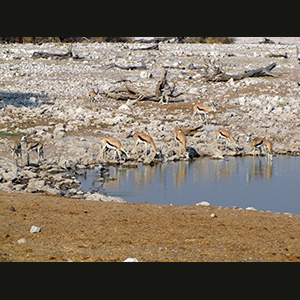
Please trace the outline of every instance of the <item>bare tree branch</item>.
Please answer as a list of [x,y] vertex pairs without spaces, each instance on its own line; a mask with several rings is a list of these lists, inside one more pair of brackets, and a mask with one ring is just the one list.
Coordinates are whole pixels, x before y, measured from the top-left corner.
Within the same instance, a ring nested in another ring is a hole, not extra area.
[[230,80],[231,78],[234,80],[240,80],[249,77],[256,77],[269,76],[276,77],[276,75],[271,72],[272,69],[276,67],[276,63],[273,63],[265,67],[257,68],[258,69],[249,70],[239,74],[228,74],[224,71],[222,70],[221,66],[217,66],[216,67],[215,62],[208,60],[204,65],[201,71],[202,75],[205,79],[207,81],[211,81],[215,82],[226,81]]

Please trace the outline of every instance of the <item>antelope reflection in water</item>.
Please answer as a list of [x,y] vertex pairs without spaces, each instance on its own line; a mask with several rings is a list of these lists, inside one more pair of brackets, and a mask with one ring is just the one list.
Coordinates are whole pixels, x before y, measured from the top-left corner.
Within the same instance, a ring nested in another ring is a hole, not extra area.
[[202,158],[192,161],[180,161],[173,163],[158,164],[154,166],[144,166],[140,165],[136,168],[110,167],[110,175],[115,180],[109,180],[104,177],[103,181],[95,180],[92,184],[92,189],[96,191],[107,191],[111,190],[120,191],[119,185],[125,185],[127,191],[134,190],[133,194],[138,194],[140,190],[144,190],[151,186],[151,189],[147,192],[155,197],[156,193],[160,193],[165,196],[170,190],[188,186],[190,190],[194,190],[193,186],[201,185],[205,189],[214,184],[221,182],[227,182],[237,175],[245,174],[246,178],[246,183],[250,184],[251,179],[253,181],[265,178],[270,182],[272,174],[272,161],[262,158],[233,158],[222,160],[213,160],[209,158]]
[[166,179],[163,173],[163,165],[159,164],[155,167],[145,166],[140,166],[136,168],[110,167],[110,176],[116,179],[114,180],[104,180],[105,188],[113,188],[119,186],[123,182],[130,182],[130,178],[132,177],[132,185],[136,188],[141,188],[148,185],[152,184],[154,178],[159,174],[161,178],[161,181],[165,181]]
[[272,160],[269,160],[265,159],[264,161],[258,157],[258,159],[254,157],[253,156],[252,163],[252,167],[249,168],[247,172],[247,175],[246,180],[248,185],[252,179],[260,179],[265,177],[269,183],[272,176],[272,170],[273,164]]
[[174,176],[173,180],[174,182],[174,186],[177,187],[185,183],[187,173],[187,169],[189,164],[187,161],[179,161],[179,162],[173,165],[173,172]]

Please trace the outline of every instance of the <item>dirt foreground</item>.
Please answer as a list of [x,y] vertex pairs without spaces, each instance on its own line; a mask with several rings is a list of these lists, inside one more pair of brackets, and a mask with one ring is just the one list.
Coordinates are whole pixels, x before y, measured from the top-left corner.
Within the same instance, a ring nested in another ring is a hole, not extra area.
[[[65,262],[70,261],[121,262],[130,257],[135,258],[140,262],[176,261],[238,261],[242,262],[261,261],[300,261],[300,215],[295,215],[249,211],[227,208],[196,206],[168,206],[143,203],[135,204],[108,203],[65,198],[57,196],[49,196],[38,194],[29,194],[9,193],[0,191],[0,262],[58,261]],[[42,231],[35,233],[30,233],[32,225],[40,227]],[[25,243],[18,242],[21,238],[26,239]]]

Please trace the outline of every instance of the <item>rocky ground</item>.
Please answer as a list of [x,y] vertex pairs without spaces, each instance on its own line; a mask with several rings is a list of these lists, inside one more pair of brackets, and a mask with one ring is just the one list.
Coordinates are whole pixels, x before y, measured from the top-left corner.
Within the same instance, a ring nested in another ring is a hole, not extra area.
[[[26,44],[0,44],[0,99],[5,101],[6,111],[0,103],[0,152],[0,180],[2,189],[32,192],[40,191],[60,195],[64,184],[64,190],[80,186],[75,177],[62,178],[60,173],[67,168],[82,168],[99,164],[100,140],[108,134],[118,138],[130,153],[135,143],[129,135],[137,131],[143,131],[152,136],[157,146],[169,160],[181,159],[178,154],[179,148],[173,137],[174,126],[193,127],[204,125],[196,134],[187,137],[187,146],[199,154],[219,158],[229,155],[251,155],[252,148],[246,142],[247,133],[260,137],[266,137],[272,141],[274,154],[298,155],[300,150],[299,87],[300,78],[299,67],[296,52],[296,42],[288,42],[273,44],[263,44],[237,39],[236,44],[223,45],[215,44],[181,44],[159,43],[159,50],[138,50],[146,46],[138,43],[129,44],[119,43],[76,43],[71,45],[50,43],[40,45]],[[149,89],[154,91],[163,66],[168,70],[167,81],[176,86],[175,93],[182,93],[179,98],[174,98],[168,105],[152,101],[118,101],[107,96],[109,91],[123,89],[125,83],[143,91]],[[213,61],[229,74],[240,73],[276,62],[276,66],[272,71],[275,77],[246,78],[238,81],[218,82],[205,82],[197,68],[204,65],[204,58]],[[26,159],[19,161],[19,168],[14,167],[8,144],[15,140],[19,140],[23,134],[29,134],[28,139],[42,141],[44,145],[45,163],[41,168],[36,167],[37,157],[34,152],[31,156],[31,167],[23,167]],[[225,149],[221,141],[216,142],[215,131],[221,128],[229,129],[234,138],[238,139],[240,150],[237,154],[233,149]],[[192,106],[197,103],[202,103],[216,107],[216,112],[209,113],[207,126],[197,117],[192,117]],[[74,56],[66,59],[44,58],[33,58],[33,52],[66,53],[71,50]],[[130,155],[129,166],[137,162],[144,162],[144,158],[141,153]],[[140,66],[145,62],[146,70],[135,69],[127,70],[115,66]],[[91,90],[98,92],[93,102],[88,96]],[[102,162],[113,162],[112,152]],[[145,163],[155,162],[153,153]],[[287,55],[287,58],[269,56],[276,54]]]

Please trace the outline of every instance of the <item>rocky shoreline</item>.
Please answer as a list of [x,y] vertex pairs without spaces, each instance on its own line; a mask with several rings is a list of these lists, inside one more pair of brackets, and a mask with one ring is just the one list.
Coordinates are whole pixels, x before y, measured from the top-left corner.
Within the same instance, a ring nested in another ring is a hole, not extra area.
[[[247,134],[272,140],[274,155],[300,155],[299,65],[295,44],[231,44],[227,45],[203,44],[169,44],[159,43],[159,50],[139,50],[143,45],[122,43],[118,44],[102,43],[72,44],[72,50],[80,59],[68,58],[63,60],[34,58],[33,52],[46,51],[50,53],[66,53],[68,45],[50,43],[41,45],[21,44],[0,45],[0,100],[5,100],[6,110],[0,103],[0,189],[10,191],[64,195],[94,200],[121,202],[125,200],[99,195],[87,194],[82,191],[75,173],[88,168],[120,164],[124,167],[136,167],[138,163],[152,164],[185,159],[179,156],[179,147],[173,136],[174,127],[202,127],[192,135],[187,135],[187,146],[192,158],[207,156],[219,159],[229,156],[241,156],[252,155],[252,147],[246,143]],[[143,91],[154,90],[163,67],[168,70],[167,79],[182,96],[165,104],[154,101],[142,101],[129,99],[125,102],[109,97],[110,91],[123,90],[126,83]],[[199,71],[205,63],[205,59],[209,59],[219,65],[228,73],[239,73],[275,62],[274,77],[251,77],[236,81],[218,82],[204,81]],[[8,145],[26,134],[32,140],[41,141],[44,145],[45,163],[38,166],[36,153],[31,154],[31,165],[25,166],[25,150],[18,167],[14,164]],[[125,161],[114,161],[112,150],[103,161],[99,157],[101,139],[109,135],[116,137],[130,154],[130,158]],[[145,159],[142,145],[138,154],[132,152],[134,141],[130,136],[139,130],[151,135],[156,145],[164,155],[157,158],[153,152]],[[239,152],[225,147],[222,141],[216,141],[215,131],[222,128],[229,130],[239,144]],[[193,117],[193,106],[196,102],[216,107],[216,112],[208,113],[208,125],[197,116]],[[121,68],[112,66],[139,66],[146,65],[146,70]],[[96,91],[94,99],[89,98],[89,91]],[[287,58],[270,56],[287,53]]]

